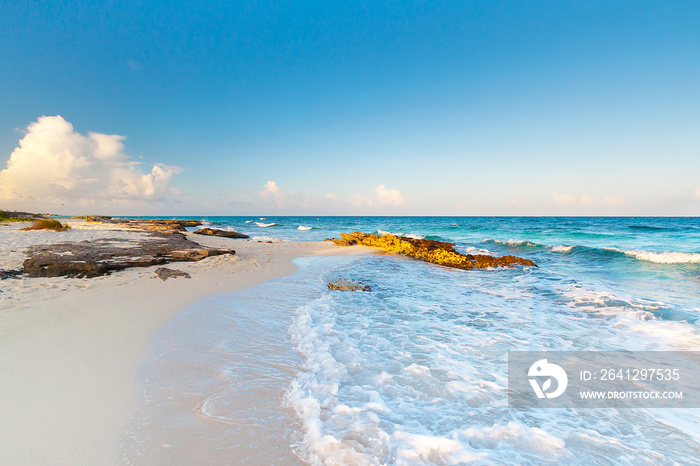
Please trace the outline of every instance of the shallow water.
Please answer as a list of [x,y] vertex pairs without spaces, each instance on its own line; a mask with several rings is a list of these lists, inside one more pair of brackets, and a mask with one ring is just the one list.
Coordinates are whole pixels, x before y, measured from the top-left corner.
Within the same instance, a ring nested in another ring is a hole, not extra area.
[[[693,464],[700,455],[700,418],[696,410],[595,409],[515,410],[507,408],[507,353],[512,350],[699,350],[698,317],[700,310],[700,219],[400,218],[270,218],[209,218],[233,229],[284,239],[335,237],[341,231],[385,231],[451,241],[462,251],[514,254],[534,260],[540,267],[466,271],[450,269],[394,256],[373,255],[299,259],[300,272],[253,288],[205,300],[177,318],[155,338],[152,354],[139,373],[145,390],[125,450],[130,461],[144,464],[182,458],[195,438],[213,461],[240,460],[257,464],[289,463],[298,457],[314,464],[450,464],[472,462],[479,464],[534,464],[563,462],[569,464]],[[324,284],[338,278],[358,279],[372,287],[371,293],[328,292]],[[275,226],[251,226],[256,221]]]

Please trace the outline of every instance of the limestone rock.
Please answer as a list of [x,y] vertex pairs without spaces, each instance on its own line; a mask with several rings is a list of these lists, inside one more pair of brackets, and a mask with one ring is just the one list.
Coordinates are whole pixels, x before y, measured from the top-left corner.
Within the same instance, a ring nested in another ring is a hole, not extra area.
[[164,281],[170,278],[183,277],[189,279],[192,277],[188,273],[181,271],[164,267],[160,267],[155,270],[155,274]]
[[179,261],[198,261],[207,257],[225,254],[235,254],[234,250],[209,248],[189,240],[181,233],[166,233],[153,231],[149,238],[137,242],[121,239],[111,239],[107,238],[73,243],[61,243],[45,246],[34,246],[27,249],[29,257],[23,264],[23,272],[30,277],[55,277],[60,276],[89,278],[132,267],[143,267]]
[[225,230],[208,228],[204,228],[194,231],[194,234],[214,236],[232,238],[240,238],[242,239],[249,238],[249,236],[238,232]]
[[351,291],[371,291],[371,287],[356,280],[340,279],[327,285],[330,290]]
[[400,237],[389,234],[382,236],[359,232],[341,233],[341,238],[329,239],[334,243],[341,246],[362,245],[379,248],[393,254],[401,254],[435,264],[463,269],[515,266],[515,265],[536,266],[533,261],[515,256],[509,255],[499,257],[487,255],[465,255],[458,252],[454,249],[455,244],[431,240]]
[[185,231],[187,227],[201,226],[202,222],[197,220],[178,220],[156,219],[121,219],[96,216],[86,221],[101,223],[114,224],[131,228],[143,230],[167,232],[181,232]]

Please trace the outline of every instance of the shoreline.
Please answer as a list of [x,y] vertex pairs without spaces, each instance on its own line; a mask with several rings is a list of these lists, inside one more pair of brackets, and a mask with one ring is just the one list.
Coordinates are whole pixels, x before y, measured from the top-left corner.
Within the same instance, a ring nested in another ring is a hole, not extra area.
[[[236,255],[211,257],[197,262],[174,262],[166,266],[191,274],[192,279],[174,278],[163,281],[154,274],[155,266],[129,269],[106,276],[87,279],[63,278],[34,278],[0,280],[0,409],[3,413],[0,432],[4,447],[0,453],[0,462],[32,464],[122,464],[120,440],[137,397],[138,387],[134,372],[147,355],[153,336],[177,315],[201,299],[222,293],[251,287],[273,278],[289,275],[295,272],[294,258],[311,255],[354,254],[371,248],[343,248],[323,242],[283,242],[267,243],[187,234],[188,238],[209,247],[228,247],[236,250]],[[1,243],[6,262],[17,261],[23,247],[47,241],[74,241],[85,236],[140,236],[142,232],[101,227],[75,228],[86,222],[70,221],[74,229],[70,236],[60,232],[22,232],[25,242]],[[7,240],[19,226],[0,229],[3,240]]]

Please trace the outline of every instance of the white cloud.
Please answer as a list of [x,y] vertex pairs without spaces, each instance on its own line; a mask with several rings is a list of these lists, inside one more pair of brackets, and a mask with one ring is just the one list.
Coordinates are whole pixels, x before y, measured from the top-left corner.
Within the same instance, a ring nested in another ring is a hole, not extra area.
[[262,199],[267,200],[274,200],[275,204],[278,208],[282,208],[283,201],[287,195],[282,192],[280,188],[275,181],[267,181],[264,186],[264,190],[259,192]]
[[382,205],[393,204],[402,204],[405,199],[399,190],[394,188],[388,189],[384,184],[380,184],[375,190],[377,196],[377,200],[378,204]]
[[138,168],[139,163],[132,160],[124,152],[123,136],[92,133],[84,136],[74,131],[72,125],[60,116],[43,116],[28,126],[26,135],[19,141],[19,145],[12,153],[5,169],[0,172],[0,199],[11,200],[29,208],[49,208],[58,204],[77,205],[107,204],[114,202],[122,203],[130,201],[163,201],[169,192],[169,185],[173,175],[179,172],[180,168],[156,163],[147,174]]
[[349,204],[357,207],[365,205],[371,206],[374,203],[365,196],[357,194],[349,196],[345,201],[345,202]]
[[694,193],[695,193],[695,197],[698,199],[700,199],[700,186],[698,186],[697,188],[696,186]]
[[568,194],[560,194],[554,191],[553,196],[554,201],[560,204],[571,205],[575,204],[586,205],[590,205],[595,203],[595,199],[592,197],[586,194],[581,195],[579,199],[576,196]]
[[336,195],[333,193],[328,193],[325,195],[326,199],[332,200],[336,199]]
[[264,186],[265,190],[264,193],[269,193],[275,196],[279,194],[280,193],[280,189],[275,181],[268,181]]
[[523,200],[509,199],[503,203],[503,205],[510,208],[510,207],[523,206],[527,205],[527,201]]
[[587,195],[583,194],[580,199],[580,203],[584,205],[589,205],[593,203],[594,203],[594,199],[591,196]]
[[624,205],[626,202],[626,198],[625,198],[621,196],[609,196],[604,199],[603,203],[610,205]]
[[555,202],[562,204],[573,204],[576,202],[576,198],[574,196],[567,194],[560,194],[554,191],[553,196]]

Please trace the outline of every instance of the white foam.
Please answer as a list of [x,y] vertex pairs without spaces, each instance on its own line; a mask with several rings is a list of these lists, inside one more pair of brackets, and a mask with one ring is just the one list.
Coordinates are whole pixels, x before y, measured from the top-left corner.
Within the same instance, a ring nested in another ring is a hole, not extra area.
[[251,240],[258,241],[270,241],[274,243],[284,242],[285,240],[275,237],[260,235],[262,236],[253,236],[252,235]]
[[269,227],[277,225],[277,223],[270,223],[254,222],[257,226],[262,228]]
[[392,435],[391,440],[396,446],[396,465],[426,464],[461,464],[472,463],[486,458],[487,454],[473,451],[469,446],[455,439],[438,436],[415,434],[399,431]]
[[538,428],[528,427],[518,423],[510,422],[505,425],[496,424],[492,427],[480,428],[470,428],[461,432],[460,436],[468,439],[470,445],[480,448],[495,449],[507,447],[515,448],[519,450],[538,452],[555,452],[565,447],[565,441],[552,435]]
[[406,233],[408,234],[402,233],[394,233],[389,231],[381,230],[377,230],[377,234],[381,236],[387,235],[391,235],[399,237],[404,237],[414,239],[423,239],[426,237],[421,235]]
[[297,230],[304,231],[308,231],[313,229],[313,227],[311,226],[307,226],[299,225],[297,228]]
[[487,249],[472,247],[474,246],[468,246],[470,247],[463,248],[463,250],[466,254],[479,255],[493,255],[495,254],[491,251]]
[[555,246],[551,247],[551,250],[555,252],[567,253],[568,252],[572,251],[572,249],[576,246],[570,246],[558,245],[560,246]]
[[620,290],[626,289],[596,281],[595,275],[582,282],[574,273],[564,281],[558,271],[519,272],[512,274],[467,274],[396,260],[389,256],[372,256],[355,261],[352,268],[342,270],[372,282],[375,292],[363,294],[325,293],[323,297],[296,310],[289,333],[304,362],[288,393],[288,401],[303,427],[297,445],[301,457],[313,464],[453,464],[475,462],[485,464],[602,463],[611,458],[623,458],[629,463],[685,463],[696,456],[682,430],[698,428],[695,424],[664,423],[652,413],[641,410],[548,410],[526,413],[508,409],[507,352],[514,350],[659,350],[700,349],[697,325],[681,320],[665,320],[669,314],[686,312],[684,307]]
[[700,253],[672,252],[673,251],[659,252],[653,252],[641,250],[624,250],[616,248],[606,248],[606,249],[623,253],[639,260],[657,263],[671,264],[686,263],[700,263]]
[[496,243],[511,246],[536,246],[536,244],[531,242],[527,240],[516,240],[512,239],[506,240],[490,239],[488,239],[484,242],[492,241]]

